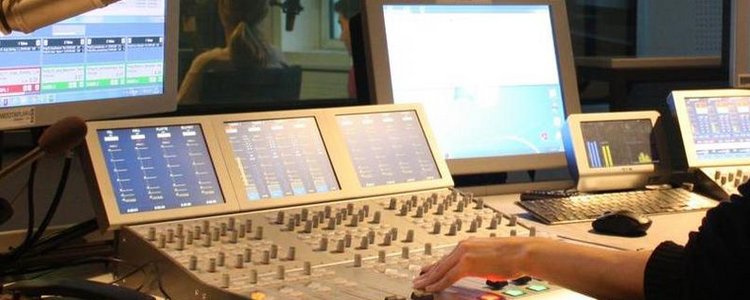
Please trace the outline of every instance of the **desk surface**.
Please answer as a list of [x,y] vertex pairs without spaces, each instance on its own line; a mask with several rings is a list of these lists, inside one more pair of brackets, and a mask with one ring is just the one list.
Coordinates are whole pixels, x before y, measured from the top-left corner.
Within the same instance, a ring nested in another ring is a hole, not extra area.
[[689,212],[650,216],[653,223],[646,236],[634,238],[607,236],[591,232],[591,223],[587,222],[559,225],[546,225],[536,220],[522,208],[514,203],[519,200],[519,193],[503,195],[484,197],[486,204],[505,213],[519,215],[527,224],[534,225],[540,230],[555,234],[567,239],[587,244],[603,246],[615,249],[630,250],[652,249],[664,241],[670,240],[680,244],[685,244],[688,239],[688,232],[697,230],[706,211]]

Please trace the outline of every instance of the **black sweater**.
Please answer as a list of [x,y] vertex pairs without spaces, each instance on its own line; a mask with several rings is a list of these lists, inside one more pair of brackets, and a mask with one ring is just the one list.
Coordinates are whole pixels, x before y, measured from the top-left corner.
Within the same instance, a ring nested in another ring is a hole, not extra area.
[[655,249],[646,266],[644,284],[646,299],[750,299],[750,184],[746,183],[739,187],[739,192],[745,196],[733,195],[730,200],[708,211],[698,232],[691,232],[688,243],[683,247],[672,242],[664,242]]

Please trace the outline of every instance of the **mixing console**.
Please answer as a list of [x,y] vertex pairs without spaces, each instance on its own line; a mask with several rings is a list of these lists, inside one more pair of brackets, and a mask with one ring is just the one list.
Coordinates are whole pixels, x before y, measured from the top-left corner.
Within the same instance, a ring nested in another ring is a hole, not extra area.
[[733,194],[738,194],[738,186],[748,181],[750,177],[750,166],[725,166],[723,167],[703,167],[697,170],[698,183],[709,195],[719,199],[726,200]]
[[[410,280],[417,275],[421,267],[436,260],[451,250],[459,241],[469,237],[540,236],[536,229],[519,222],[516,218],[485,206],[482,199],[450,189],[442,189],[420,193],[372,198],[334,203],[129,227],[123,230],[119,238],[118,253],[124,260],[138,264],[158,263],[162,283],[174,299],[409,299],[412,293]],[[476,299],[481,296],[527,297],[561,290],[543,281],[521,279],[515,283],[494,285],[495,291],[478,279],[467,279],[437,296],[453,299]],[[139,285],[142,279],[131,279],[125,283]],[[131,270],[121,270],[120,276]]]

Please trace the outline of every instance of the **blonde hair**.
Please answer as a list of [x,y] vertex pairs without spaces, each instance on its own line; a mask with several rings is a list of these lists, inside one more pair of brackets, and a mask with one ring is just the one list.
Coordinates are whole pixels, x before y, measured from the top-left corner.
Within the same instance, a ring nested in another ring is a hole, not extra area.
[[219,0],[221,4],[220,8],[226,22],[225,26],[234,26],[227,46],[230,52],[230,56],[232,60],[237,68],[258,67],[265,67],[271,61],[272,51],[272,46],[263,38],[262,34],[258,28],[259,25],[268,14],[270,8],[267,0]]

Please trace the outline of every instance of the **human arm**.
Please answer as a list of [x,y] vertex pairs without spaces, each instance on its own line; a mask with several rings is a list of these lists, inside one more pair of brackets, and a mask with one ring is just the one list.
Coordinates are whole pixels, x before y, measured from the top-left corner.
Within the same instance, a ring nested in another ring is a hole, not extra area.
[[633,252],[629,251],[617,251],[580,245],[542,238],[473,238],[461,242],[451,253],[435,264],[423,268],[424,274],[414,280],[414,287],[431,291],[438,291],[446,288],[463,277],[470,276],[489,278],[495,280],[513,279],[525,275],[544,279],[572,290],[598,298],[613,299],[644,299],[643,281],[644,271],[651,253],[650,251]]

